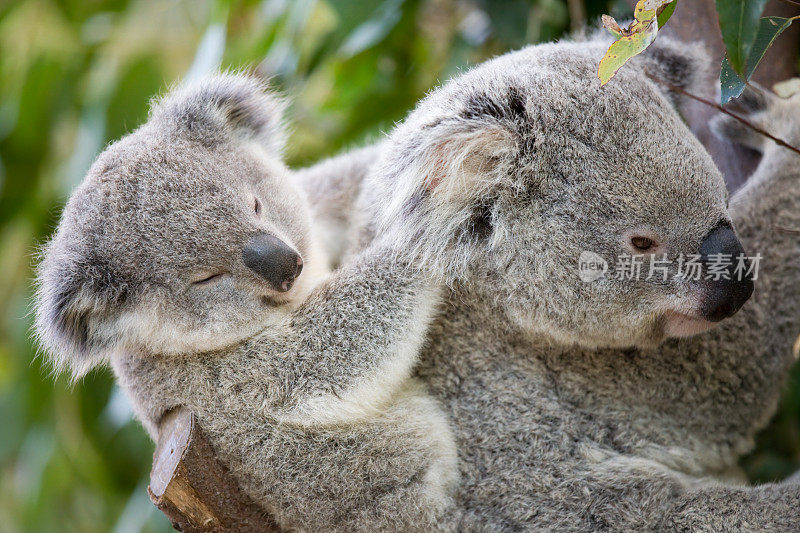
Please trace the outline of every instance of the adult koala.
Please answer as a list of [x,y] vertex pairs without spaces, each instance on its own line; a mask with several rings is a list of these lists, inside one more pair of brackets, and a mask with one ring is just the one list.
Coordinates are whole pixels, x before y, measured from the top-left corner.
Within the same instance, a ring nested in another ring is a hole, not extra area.
[[[395,263],[390,248],[378,243],[330,275],[311,213],[323,224],[327,213],[312,201],[312,210],[281,158],[281,103],[253,79],[228,74],[174,91],[155,105],[146,125],[105,149],[65,207],[57,232],[44,250],[38,274],[36,325],[40,340],[59,369],[69,368],[77,375],[108,361],[143,425],[154,438],[159,421],[170,409],[183,405],[195,413],[216,452],[246,492],[286,529],[391,531],[436,528],[442,513],[452,509],[452,489],[457,481],[456,456],[448,424],[438,404],[409,376],[440,291],[425,272]],[[358,181],[361,165],[356,154],[310,169],[303,176],[349,172],[348,179]],[[345,207],[350,200],[340,193],[336,200]]]
[[[453,423],[461,465],[458,529],[588,531],[800,531],[800,486],[784,482],[752,486],[734,483],[737,458],[753,447],[753,436],[770,418],[792,357],[790,348],[800,329],[799,243],[797,237],[772,227],[800,228],[800,158],[781,148],[768,149],[756,175],[730,202],[720,172],[677,114],[669,97],[645,72],[691,90],[708,60],[700,51],[660,38],[645,54],[632,60],[602,89],[596,78],[596,67],[608,44],[603,42],[566,42],[534,46],[493,59],[452,80],[429,95],[391,135],[361,192],[362,244],[376,233],[390,233],[409,257],[431,266],[454,287],[441,314],[432,325],[417,374],[443,403]],[[590,283],[580,280],[577,261],[584,250],[594,252],[613,265],[618,256],[629,254],[642,261],[643,274],[665,254],[670,264],[663,277],[615,277],[613,271]],[[737,258],[745,249],[762,257],[755,294],[739,313],[754,288],[751,278],[706,280],[714,257]],[[797,106],[772,102],[765,112],[766,123],[795,145],[800,144],[800,113]],[[677,276],[680,257],[701,256],[703,279]]]

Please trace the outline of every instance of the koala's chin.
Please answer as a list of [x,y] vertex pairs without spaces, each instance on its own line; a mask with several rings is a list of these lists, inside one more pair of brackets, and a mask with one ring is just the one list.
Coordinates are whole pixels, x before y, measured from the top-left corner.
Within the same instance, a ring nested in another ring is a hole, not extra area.
[[234,312],[204,324],[199,324],[179,314],[164,310],[152,310],[128,314],[125,320],[127,327],[121,332],[117,330],[118,336],[117,341],[124,346],[123,352],[131,351],[152,354],[160,354],[164,356],[207,353],[218,351],[240,343],[266,329],[278,327],[289,314],[294,306],[286,305],[277,307],[270,307],[267,312],[258,313],[254,312],[243,316],[237,316]]
[[703,333],[712,329],[717,326],[720,322],[713,322],[700,317],[682,313],[675,311],[665,313],[663,320],[664,324],[663,327],[665,336],[671,338],[688,337]]
[[627,348],[632,347],[644,349],[652,349],[657,347],[668,339],[688,337],[701,334],[710,330],[717,326],[721,322],[712,322],[693,313],[685,313],[671,310],[637,321],[631,319],[628,327],[617,327],[610,325],[607,331],[615,335],[599,335],[594,338],[590,336],[584,339],[580,344],[593,348]]
[[514,323],[523,331],[550,344],[579,347],[592,350],[596,349],[615,348],[621,349],[634,347],[643,349],[652,348],[663,342],[667,337],[663,321],[658,316],[650,315],[643,317],[623,317],[615,323],[604,321],[591,321],[581,322],[575,317],[543,317],[530,310],[519,308],[509,308],[508,312]]

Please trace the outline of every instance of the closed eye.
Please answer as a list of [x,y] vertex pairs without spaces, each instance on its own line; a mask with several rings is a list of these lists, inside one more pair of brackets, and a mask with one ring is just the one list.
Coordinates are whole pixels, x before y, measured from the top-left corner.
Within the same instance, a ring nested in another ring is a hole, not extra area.
[[198,286],[205,286],[210,285],[216,282],[221,280],[225,273],[221,272],[217,272],[219,273],[214,273],[198,279],[192,282],[193,285]]
[[638,251],[646,251],[650,250],[656,246],[655,242],[651,238],[639,236],[635,236],[631,238],[631,243],[634,248]]
[[664,251],[658,237],[653,233],[649,231],[635,230],[625,232],[623,239],[628,251],[636,255],[641,254],[651,254]]

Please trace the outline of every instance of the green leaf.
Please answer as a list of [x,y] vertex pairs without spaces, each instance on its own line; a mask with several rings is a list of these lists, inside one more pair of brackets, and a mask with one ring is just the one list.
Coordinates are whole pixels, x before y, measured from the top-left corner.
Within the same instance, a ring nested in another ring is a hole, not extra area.
[[660,2],[653,0],[639,0],[634,9],[634,17],[637,22],[651,22],[656,16],[657,9],[660,7]]
[[746,86],[746,82],[733,70],[727,58],[723,58],[720,76],[721,99],[720,103],[723,105],[727,103],[730,99],[739,97]]
[[716,0],[716,5],[722,36],[727,52],[727,56],[731,66],[737,74],[743,74],[745,70],[745,64],[758,31],[759,19],[767,0]]
[[605,29],[615,37],[615,39],[619,39],[623,35],[622,30],[617,23],[614,18],[604,14],[601,19],[603,25]]
[[751,49],[746,61],[745,79],[749,80],[755,69],[762,59],[766,51],[783,31],[791,25],[793,19],[778,17],[765,17],[760,19],[757,33]]
[[643,31],[622,37],[611,45],[605,55],[600,62],[598,69],[598,76],[602,85],[608,82],[625,63],[629,59],[645,50],[653,41],[656,35],[655,29],[648,31]]
[[626,28],[620,28],[612,17],[604,15],[602,19],[603,26],[610,32],[618,38],[609,48],[598,66],[598,77],[601,82],[601,86],[608,82],[629,59],[645,50],[654,40],[660,26],[659,21],[662,17],[665,22],[674,10],[677,0],[639,0],[635,6],[634,15],[634,21]]
[[780,34],[791,25],[792,19],[777,17],[765,17],[760,19],[757,34],[749,54],[746,59],[744,76],[740,76],[733,68],[727,57],[723,59],[720,76],[721,94],[721,104],[725,104],[731,99],[740,96],[744,88],[769,47]]
[[657,17],[658,28],[661,29],[670,18],[674,12],[677,5],[677,0],[676,0],[662,7]]

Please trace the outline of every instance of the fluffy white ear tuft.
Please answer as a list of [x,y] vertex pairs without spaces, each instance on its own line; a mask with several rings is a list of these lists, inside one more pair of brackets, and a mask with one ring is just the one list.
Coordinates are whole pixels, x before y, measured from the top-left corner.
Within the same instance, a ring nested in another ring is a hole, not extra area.
[[424,263],[450,283],[460,276],[479,249],[488,247],[492,231],[492,213],[495,196],[499,187],[509,180],[517,149],[516,136],[512,130],[496,121],[459,118],[441,120],[420,130],[401,130],[387,146],[382,161],[372,169],[371,184],[385,192],[386,204],[374,207],[379,222],[377,231],[410,260]]
[[511,155],[515,143],[509,131],[500,127],[488,127],[479,130],[454,133],[453,137],[445,140],[436,145],[430,147],[430,152],[420,160],[422,174],[426,179],[426,189],[428,193],[446,203],[462,201],[480,197],[490,190],[494,181],[491,177],[499,162]]
[[34,304],[35,321],[34,334],[56,373],[69,372],[74,379],[81,377],[94,367],[106,362],[115,349],[122,344],[125,337],[120,328],[121,311],[131,299],[130,285],[106,269],[99,260],[77,254],[60,232],[44,250],[37,274]]
[[209,144],[223,142],[232,135],[258,141],[271,155],[280,156],[285,144],[286,135],[283,119],[286,102],[268,89],[267,85],[257,78],[241,74],[222,74],[174,89],[154,104],[151,113],[151,119],[157,122],[160,127],[175,128],[182,135]]

